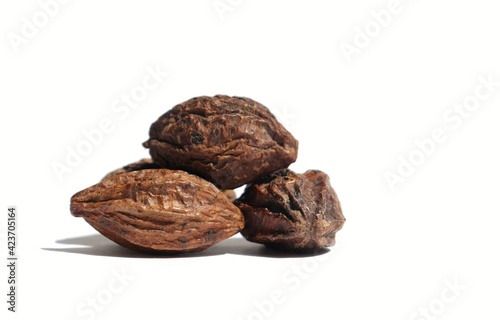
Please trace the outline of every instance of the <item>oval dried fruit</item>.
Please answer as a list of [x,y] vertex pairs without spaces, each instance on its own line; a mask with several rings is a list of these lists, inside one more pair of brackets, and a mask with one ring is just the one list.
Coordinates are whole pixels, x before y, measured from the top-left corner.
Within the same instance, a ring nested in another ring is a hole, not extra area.
[[150,128],[150,139],[143,144],[148,148],[155,163],[167,168],[184,170],[199,175],[222,189],[233,189],[287,167],[297,159],[298,142],[277,120],[267,107],[248,98],[233,97],[218,95],[213,97],[205,96],[194,98],[178,105],[160,117]]
[[117,175],[77,193],[71,199],[71,213],[77,217],[82,217],[99,232],[113,241],[125,247],[139,251],[169,253],[181,253],[201,251],[239,232],[244,224],[244,218],[239,209],[219,190],[212,184],[198,177],[182,171],[163,169],[147,169]]
[[241,209],[245,217],[245,226],[241,233],[247,240],[264,244],[279,250],[305,252],[311,252],[335,244],[335,235],[342,227],[345,221],[337,195],[330,184],[328,175],[320,171],[314,170],[307,171],[303,174],[297,174],[290,170],[281,170],[268,177],[247,186],[243,194],[236,202],[237,206]]

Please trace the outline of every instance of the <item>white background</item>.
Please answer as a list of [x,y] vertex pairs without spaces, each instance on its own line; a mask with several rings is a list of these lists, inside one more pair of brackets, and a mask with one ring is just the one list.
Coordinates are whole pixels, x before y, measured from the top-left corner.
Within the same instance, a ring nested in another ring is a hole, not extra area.
[[[291,1],[221,0],[232,9],[218,13],[212,1],[73,1],[61,4],[47,21],[38,1],[3,1],[0,5],[0,88],[2,156],[1,229],[1,319],[18,319],[272,319],[499,319],[500,288],[499,144],[500,86],[479,89],[483,100],[473,98],[482,80],[500,81],[499,5],[491,0],[457,1],[403,0],[382,28],[371,13],[387,9],[391,1]],[[291,168],[300,172],[314,168],[328,172],[342,204],[347,223],[337,235],[337,243],[327,254],[316,257],[297,257],[272,253],[237,236],[200,254],[172,258],[144,256],[121,248],[99,235],[84,221],[69,215],[69,199],[74,193],[97,182],[107,172],[148,155],[141,143],[147,139],[150,124],[174,105],[195,96],[220,94],[247,96],[267,105],[300,142],[299,158]],[[6,217],[8,205],[18,206],[18,314],[7,313]],[[146,68],[158,68],[169,75],[132,110],[112,109],[113,101],[138,89],[147,73]],[[54,164],[67,165],[68,154],[87,142],[83,132],[95,130],[105,118],[113,127],[58,179]],[[444,139],[423,156],[415,141],[431,138],[434,130],[441,130]],[[460,120],[451,108],[464,102],[480,104]],[[405,178],[391,189],[385,175],[402,169]],[[419,165],[412,171],[399,166],[411,156]],[[356,45],[355,52],[346,57],[340,46]],[[25,26],[37,17],[37,32]],[[94,315],[89,302],[94,298],[99,305]],[[368,25],[370,34],[367,40],[362,34]],[[117,272],[128,277],[120,282]]]

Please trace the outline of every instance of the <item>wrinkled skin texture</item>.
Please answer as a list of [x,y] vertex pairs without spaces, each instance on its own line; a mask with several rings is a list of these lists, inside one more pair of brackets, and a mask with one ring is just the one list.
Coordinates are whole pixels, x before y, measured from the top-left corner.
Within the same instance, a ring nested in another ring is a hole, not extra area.
[[200,176],[222,189],[233,189],[287,167],[297,159],[298,142],[277,120],[265,106],[248,98],[232,97],[219,95],[214,97],[204,96],[192,99],[178,105],[160,117],[150,128],[150,139],[143,144],[149,149],[154,162],[166,168],[181,169]]
[[241,209],[245,217],[245,227],[241,232],[246,239],[253,242],[261,243],[279,250],[301,252],[313,252],[335,244],[335,235],[342,227],[345,221],[338,198],[329,181],[329,177],[323,172],[312,170],[308,171],[303,174],[297,174],[289,170],[282,170],[270,176],[248,186],[243,194],[236,202],[237,206]]
[[133,163],[131,163],[119,169],[113,171],[107,174],[102,180],[103,181],[107,179],[111,178],[117,175],[125,173],[130,172],[148,169],[158,169],[161,167],[160,166],[154,163],[151,158],[145,158]]
[[[157,164],[150,158],[145,158],[140,160],[113,171],[107,174],[101,181],[108,179],[120,174],[136,171],[148,169],[158,169],[162,168]],[[235,201],[237,197],[234,190],[221,190],[229,199],[231,201]]]
[[244,224],[244,218],[239,209],[220,191],[212,184],[198,177],[185,172],[165,169],[147,169],[117,175],[79,192],[72,197],[70,208],[72,215],[83,218],[100,233],[122,246],[139,251],[165,253],[171,254],[201,251],[239,232]]

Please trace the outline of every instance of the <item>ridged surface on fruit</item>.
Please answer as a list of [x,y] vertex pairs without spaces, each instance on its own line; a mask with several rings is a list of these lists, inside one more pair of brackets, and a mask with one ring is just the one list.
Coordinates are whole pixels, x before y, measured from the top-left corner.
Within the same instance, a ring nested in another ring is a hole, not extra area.
[[245,227],[241,232],[246,239],[250,241],[264,244],[274,248],[287,251],[310,252],[334,245],[336,233],[341,229],[345,221],[339,200],[331,185],[328,175],[318,170],[310,170],[301,175],[289,170],[281,170],[248,186],[236,203],[245,216]]
[[174,107],[159,118],[150,128],[150,139],[143,144],[149,149],[154,162],[166,168],[184,170],[202,177],[222,189],[233,189],[287,167],[297,159],[298,141],[277,120],[267,107],[251,99],[218,95],[213,97],[204,96],[191,99]]
[[163,169],[146,169],[117,175],[79,192],[72,196],[70,210],[75,217],[82,217],[99,232],[116,243],[133,250],[166,253],[181,253],[201,251],[237,233],[243,228],[244,220],[242,213],[221,191],[208,181],[183,171]]

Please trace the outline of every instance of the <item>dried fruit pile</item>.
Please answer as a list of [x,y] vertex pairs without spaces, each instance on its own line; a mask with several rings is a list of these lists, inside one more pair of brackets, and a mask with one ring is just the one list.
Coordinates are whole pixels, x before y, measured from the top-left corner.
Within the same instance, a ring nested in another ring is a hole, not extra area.
[[[77,193],[71,199],[70,212],[77,217],[82,217],[99,232],[116,243],[133,250],[173,254],[201,251],[239,232],[250,241],[264,244],[275,249],[296,252],[311,252],[335,244],[335,233],[341,229],[345,221],[338,198],[325,173],[313,169],[300,175],[286,168],[297,160],[298,142],[277,120],[265,106],[251,99],[218,95],[213,97],[204,96],[191,99],[172,108],[151,125],[149,139],[143,144],[150,151],[151,159],[143,159],[107,174],[101,182]],[[233,189],[244,185],[246,189],[238,200]]]

